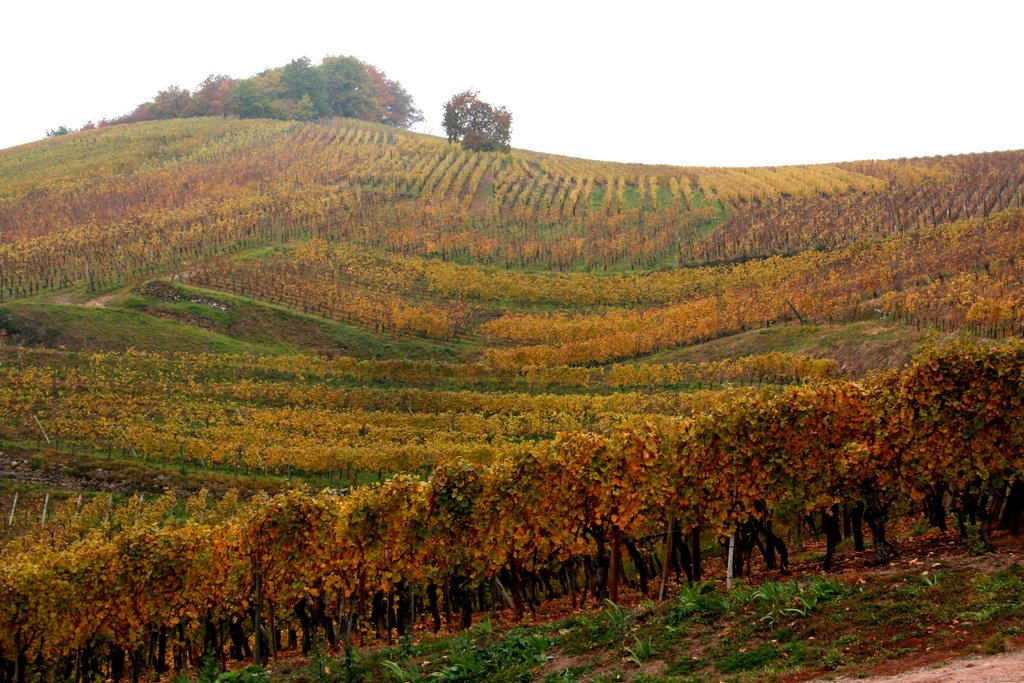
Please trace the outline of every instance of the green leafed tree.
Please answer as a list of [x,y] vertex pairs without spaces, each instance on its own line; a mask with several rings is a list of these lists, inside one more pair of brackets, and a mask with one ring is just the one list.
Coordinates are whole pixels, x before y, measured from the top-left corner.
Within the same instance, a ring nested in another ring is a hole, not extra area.
[[332,113],[339,116],[368,120],[376,120],[378,109],[377,86],[371,78],[364,64],[353,56],[328,56],[323,59],[320,69],[326,88],[327,101]]
[[256,78],[240,80],[227,99],[226,110],[240,118],[258,118],[271,116],[271,99],[270,95]]
[[[313,66],[308,58],[303,57],[292,61],[281,69],[280,83],[289,99],[302,104],[296,109],[301,109],[303,118],[308,119],[324,116],[330,113],[330,109],[328,105],[324,78],[319,70]],[[308,112],[312,107],[312,115]]]
[[159,91],[151,106],[151,113],[154,118],[177,118],[186,116],[190,113],[191,101],[191,93],[186,89],[182,89],[175,85],[171,85],[165,90]]

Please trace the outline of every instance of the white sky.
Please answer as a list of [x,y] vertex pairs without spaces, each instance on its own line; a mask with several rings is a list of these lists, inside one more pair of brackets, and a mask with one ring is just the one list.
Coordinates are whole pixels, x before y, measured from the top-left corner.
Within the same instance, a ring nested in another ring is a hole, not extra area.
[[291,0],[232,2],[218,0],[29,2],[5,2],[0,50],[4,104],[0,118],[0,149],[41,138],[47,129],[124,114],[173,83],[190,90],[212,72],[241,78],[305,55],[317,64],[327,54],[355,56],[382,69],[405,86],[428,118],[420,129],[441,135],[441,109],[449,95],[470,87],[513,113],[512,144],[517,147],[596,159],[689,165],[763,165],[836,161],[1024,148],[1024,3],[1015,0],[959,2],[737,2],[566,1],[562,0],[372,2]]

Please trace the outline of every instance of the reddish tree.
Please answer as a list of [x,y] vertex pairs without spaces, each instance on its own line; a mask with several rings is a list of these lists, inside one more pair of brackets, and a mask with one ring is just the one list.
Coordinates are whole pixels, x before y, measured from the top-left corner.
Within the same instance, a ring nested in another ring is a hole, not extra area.
[[191,111],[193,115],[201,116],[206,115],[221,115],[225,113],[225,104],[237,82],[234,78],[223,75],[210,75],[201,83],[197,87],[192,97]]
[[368,75],[377,87],[378,115],[381,122],[390,125],[406,128],[413,124],[423,120],[422,113],[414,106],[412,97],[398,82],[387,78],[385,72],[367,63],[365,68]]
[[445,105],[443,123],[449,142],[461,142],[466,148],[478,151],[509,151],[512,114],[505,108],[492,105],[479,99],[477,91],[468,90],[452,96]]

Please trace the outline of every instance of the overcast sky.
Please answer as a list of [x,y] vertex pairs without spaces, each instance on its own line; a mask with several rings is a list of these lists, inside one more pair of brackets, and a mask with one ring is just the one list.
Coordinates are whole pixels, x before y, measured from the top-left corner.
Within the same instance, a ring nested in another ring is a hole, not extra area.
[[326,55],[353,55],[380,68],[405,86],[427,117],[420,130],[441,134],[442,103],[452,94],[473,86],[487,100],[512,111],[514,147],[598,159],[686,165],[767,165],[900,157],[1024,148],[1024,3],[1018,2],[782,2],[674,2],[462,1],[374,2],[281,0],[271,3],[210,0],[70,2],[5,2],[4,40],[0,42],[4,107],[0,116],[0,149],[41,138],[47,129],[124,114],[173,83],[190,90],[212,72],[241,78],[305,55],[317,64]]

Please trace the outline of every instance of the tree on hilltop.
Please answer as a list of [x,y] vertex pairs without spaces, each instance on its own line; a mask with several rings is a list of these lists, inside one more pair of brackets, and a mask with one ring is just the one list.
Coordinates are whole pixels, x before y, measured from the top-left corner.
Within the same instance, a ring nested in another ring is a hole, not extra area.
[[504,107],[497,107],[479,99],[477,91],[467,90],[451,97],[445,105],[444,110],[443,123],[449,142],[459,141],[466,148],[478,151],[509,151],[512,114]]
[[154,118],[178,118],[190,115],[191,103],[191,93],[186,89],[182,89],[175,85],[171,85],[165,90],[160,90],[150,105],[150,110]]
[[424,120],[422,112],[415,107],[412,96],[408,93],[398,81],[387,78],[386,73],[370,64],[364,64],[366,71],[376,90],[377,108],[376,114],[381,123],[405,128]]
[[205,116],[222,115],[226,113],[226,103],[238,82],[229,76],[212,74],[199,84],[192,94],[191,113],[196,116]]
[[292,61],[281,69],[280,78],[280,84],[285,90],[287,98],[301,104],[297,109],[303,112],[303,116],[297,118],[309,119],[327,115],[331,112],[327,99],[324,79],[320,71],[315,68],[306,56]]
[[381,69],[350,56],[326,56],[320,65],[315,65],[306,57],[298,58],[281,67],[267,69],[251,77],[238,80],[223,75],[209,76],[192,92],[174,85],[160,91],[152,101],[141,104],[132,112],[101,125],[160,119],[231,114],[240,118],[267,118],[301,120],[312,120],[327,116],[355,118],[403,128],[423,120],[422,114],[415,106],[412,98],[399,82],[388,78]]
[[269,117],[271,113],[271,98],[265,89],[258,84],[255,78],[249,78],[238,82],[225,103],[226,110],[240,118],[254,118]]

